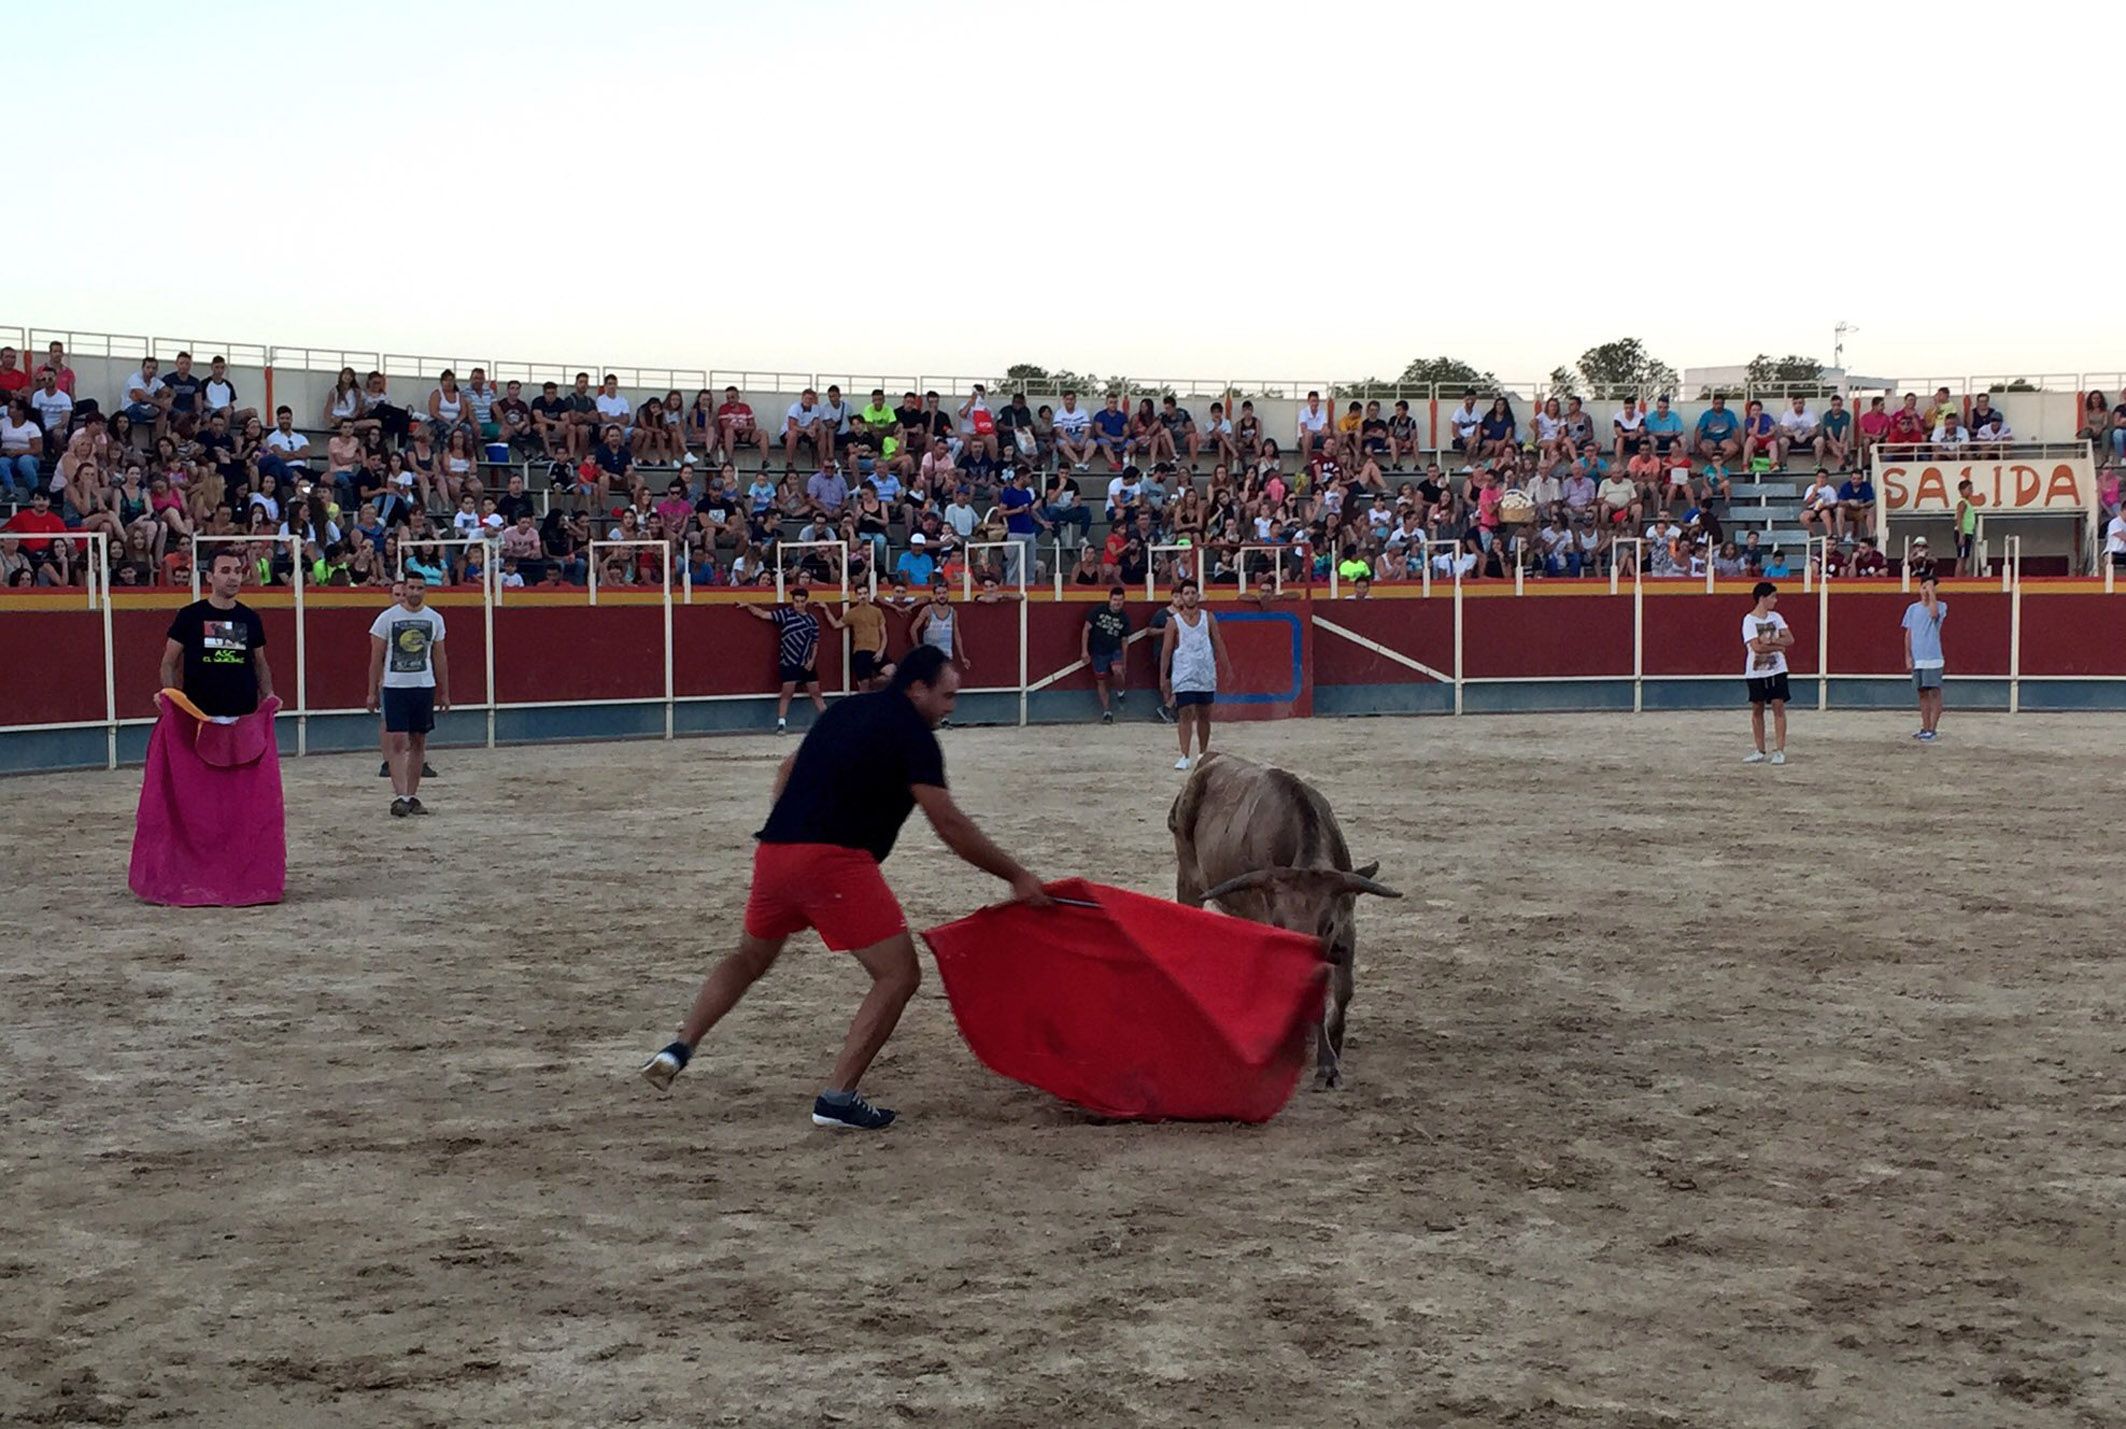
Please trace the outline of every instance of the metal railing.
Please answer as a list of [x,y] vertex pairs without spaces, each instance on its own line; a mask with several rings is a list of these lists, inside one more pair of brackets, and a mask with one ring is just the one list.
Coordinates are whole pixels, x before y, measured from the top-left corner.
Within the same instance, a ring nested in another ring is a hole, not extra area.
[[[447,357],[245,340],[219,341],[0,324],[0,343],[35,354],[57,339],[71,356],[129,360],[190,350],[200,362],[219,354],[237,366],[265,366],[304,371],[380,370],[391,376],[428,378],[448,366],[463,376],[473,366],[483,366],[498,385],[512,378],[529,383],[551,379],[567,387],[578,370],[599,378],[610,370],[630,389],[717,390],[729,385],[744,391],[790,391],[839,385],[846,394],[865,395],[879,387],[896,399],[906,390],[962,395],[979,382],[994,396],[1023,390],[1030,397],[1059,395],[1063,385],[1057,379],[1011,379],[1001,374],[904,374],[670,367],[653,365]],[[1365,399],[1456,402],[1471,385],[1540,401],[1550,395],[1569,396],[1582,384],[1520,379],[1478,385],[1461,382],[1410,383],[1374,378],[1177,377],[1116,374],[1079,381],[1099,394],[1162,395],[1205,400],[1225,397],[1297,400],[1316,390],[1327,400]],[[2126,389],[2126,371],[1901,377],[1891,380],[1811,379],[1713,385],[1734,399],[1772,398],[1837,390],[1932,393],[1944,385],[1957,395],[2010,392],[2077,393]],[[1654,384],[1601,384],[1578,392],[1592,402],[1660,396]],[[1696,400],[1680,380],[1671,391],[1678,400]]]

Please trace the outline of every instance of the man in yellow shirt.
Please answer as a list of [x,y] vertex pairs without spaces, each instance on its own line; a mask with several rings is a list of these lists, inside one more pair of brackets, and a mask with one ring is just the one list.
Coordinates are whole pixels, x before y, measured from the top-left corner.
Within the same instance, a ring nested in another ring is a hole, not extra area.
[[850,678],[857,690],[866,691],[885,688],[894,674],[895,666],[888,661],[885,612],[876,602],[867,585],[857,590],[855,599],[845,607],[842,623],[850,635]]

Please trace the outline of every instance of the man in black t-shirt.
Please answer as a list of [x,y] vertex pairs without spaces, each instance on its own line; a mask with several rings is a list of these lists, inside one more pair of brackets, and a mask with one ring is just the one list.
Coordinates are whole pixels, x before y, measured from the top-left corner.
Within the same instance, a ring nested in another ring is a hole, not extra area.
[[160,667],[161,688],[179,688],[205,716],[241,716],[253,713],[272,692],[272,678],[265,654],[266,634],[259,614],[235,599],[243,580],[245,561],[240,551],[224,544],[216,548],[208,568],[209,596],[180,609],[169,627]]
[[1125,697],[1124,680],[1125,644],[1129,631],[1129,619],[1125,609],[1126,591],[1122,585],[1110,588],[1107,603],[1089,611],[1081,633],[1081,657],[1091,668],[1101,709],[1101,723],[1111,724],[1110,687],[1112,682],[1113,699],[1118,702]]
[[777,772],[774,804],[758,840],[740,944],[706,978],[676,1040],[647,1061],[641,1075],[660,1091],[667,1090],[702,1039],[773,963],[790,935],[809,927],[832,949],[852,952],[873,979],[811,1118],[816,1126],[880,1130],[896,1113],[872,1105],[855,1088],[919,984],[919,967],[905,918],[880,869],[909,813],[919,804],[945,844],[968,863],[1010,883],[1015,898],[1035,904],[1048,902],[1038,879],[995,845],[955,804],[946,789],[943,760],[933,729],[953,712],[959,673],[939,650],[920,646],[899,663],[890,689],[843,699],[823,716]]

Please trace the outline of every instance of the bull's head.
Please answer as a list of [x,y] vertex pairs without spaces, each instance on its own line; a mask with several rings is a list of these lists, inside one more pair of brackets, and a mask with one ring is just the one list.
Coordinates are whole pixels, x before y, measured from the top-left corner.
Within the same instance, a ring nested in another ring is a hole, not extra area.
[[1399,899],[1403,894],[1372,879],[1379,866],[1377,862],[1355,870],[1327,868],[1281,867],[1256,870],[1215,884],[1201,896],[1206,903],[1249,892],[1263,900],[1261,922],[1320,938],[1329,961],[1348,967],[1355,953],[1354,900],[1360,893]]
[[1354,870],[1323,868],[1282,867],[1256,870],[1224,881],[1207,890],[1202,897],[1207,903],[1244,890],[1258,889],[1267,892],[1283,887],[1312,894],[1347,895],[1369,894],[1389,898],[1402,898],[1402,893],[1375,881],[1372,876],[1380,866],[1376,862]]

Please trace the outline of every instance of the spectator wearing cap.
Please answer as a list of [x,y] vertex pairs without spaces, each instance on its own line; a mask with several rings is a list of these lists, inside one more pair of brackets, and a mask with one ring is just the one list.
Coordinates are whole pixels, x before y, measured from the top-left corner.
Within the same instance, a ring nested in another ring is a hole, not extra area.
[[935,572],[937,562],[928,548],[927,537],[918,530],[909,536],[909,544],[896,561],[894,571],[896,582],[905,582],[908,586],[919,589],[929,586]]
[[1924,536],[1913,537],[1908,546],[1905,565],[1914,581],[1933,578],[1938,568],[1931,554],[1928,539]]

